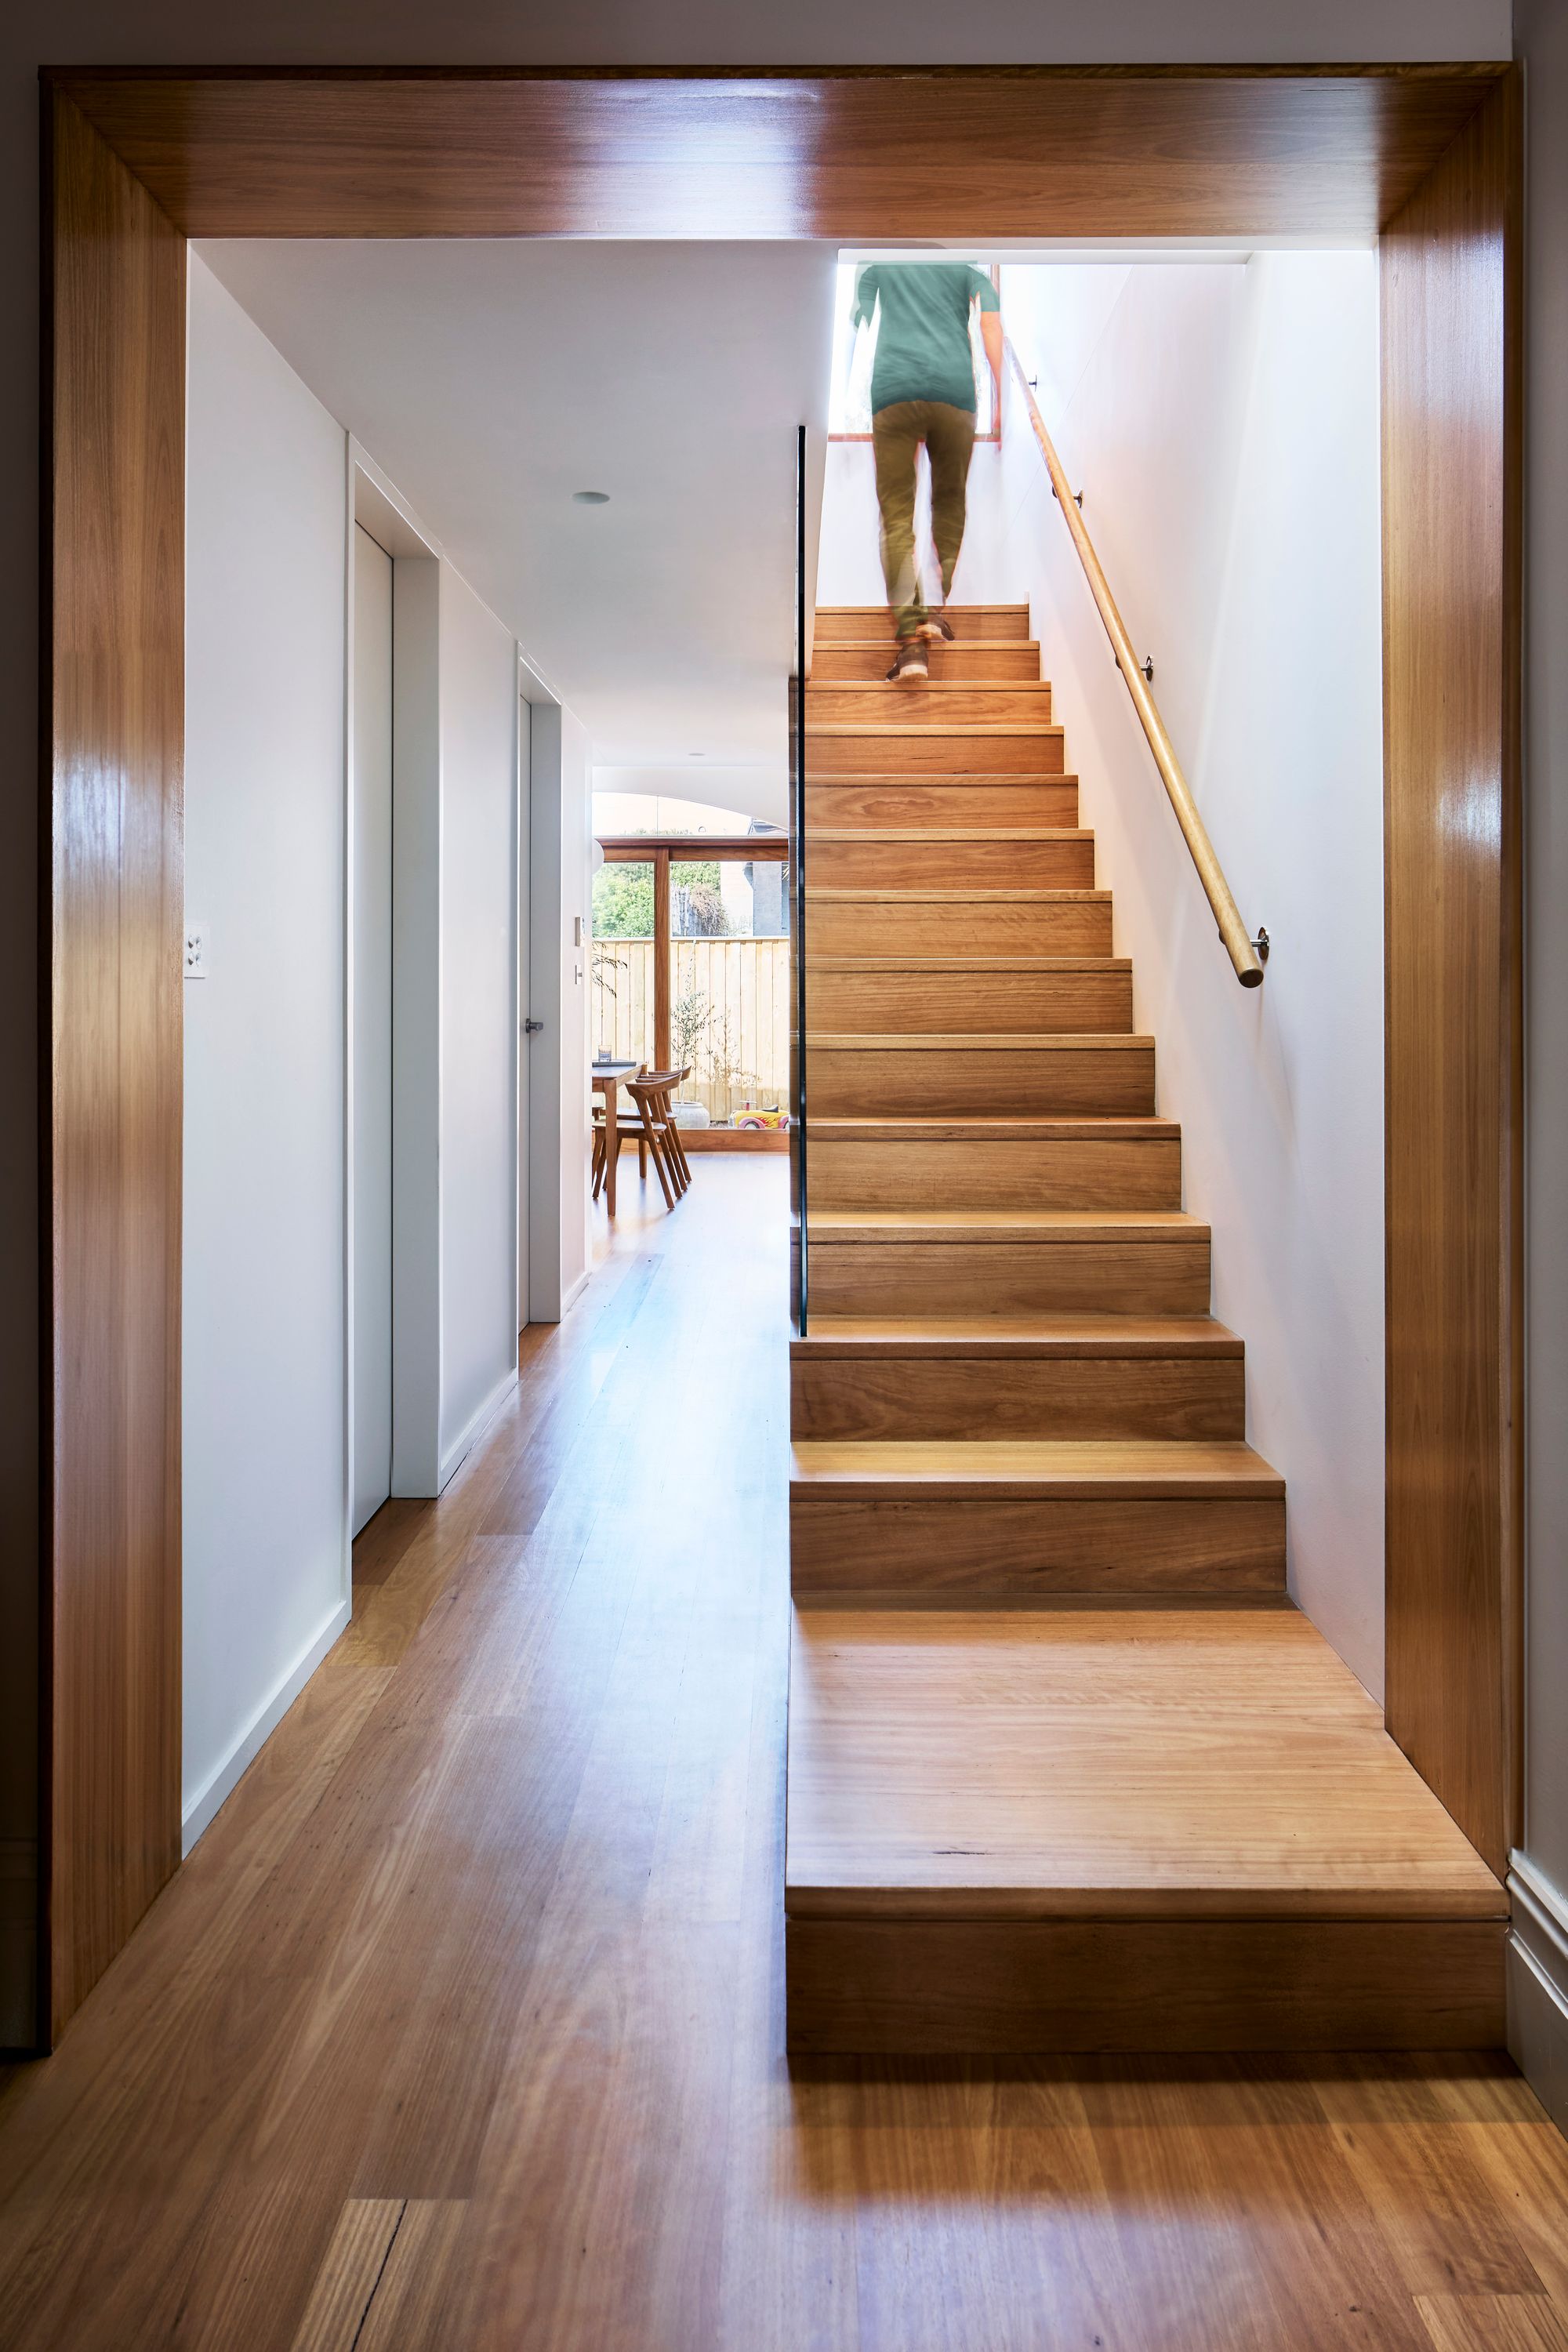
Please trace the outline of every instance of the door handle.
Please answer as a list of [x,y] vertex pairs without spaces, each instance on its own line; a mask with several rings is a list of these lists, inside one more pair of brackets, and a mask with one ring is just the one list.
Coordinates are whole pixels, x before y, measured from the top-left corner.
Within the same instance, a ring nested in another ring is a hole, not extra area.
[[525,1018],[522,1025],[525,1034],[532,1034],[542,1031],[545,1025],[542,1020],[531,1018]]

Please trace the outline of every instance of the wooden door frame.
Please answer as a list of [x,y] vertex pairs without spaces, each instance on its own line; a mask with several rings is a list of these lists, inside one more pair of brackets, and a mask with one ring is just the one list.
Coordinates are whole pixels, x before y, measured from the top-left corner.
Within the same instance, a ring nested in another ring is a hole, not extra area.
[[864,69],[840,71],[46,71],[44,91],[44,1805],[40,2044],[49,2044],[116,1952],[178,1860],[184,296],[191,236],[596,235],[827,237],[849,245],[907,236],[911,222],[957,237],[1384,233],[1387,997],[1389,1727],[1494,1868],[1503,1868],[1520,1814],[1521,982],[1520,933],[1520,89],[1512,66]]

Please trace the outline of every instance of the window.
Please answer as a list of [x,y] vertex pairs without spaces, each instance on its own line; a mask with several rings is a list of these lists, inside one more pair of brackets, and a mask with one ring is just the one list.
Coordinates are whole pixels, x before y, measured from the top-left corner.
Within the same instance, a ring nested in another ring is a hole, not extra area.
[[595,1050],[690,1073],[677,1093],[694,1124],[729,1129],[750,1109],[784,1109],[788,1103],[790,982],[788,838],[779,830],[725,835],[600,835],[605,860],[593,883],[592,1015]]
[[670,1066],[690,1070],[677,1097],[700,1108],[709,1124],[725,1128],[749,1108],[788,1108],[789,954],[787,933],[787,867],[777,858],[744,861],[731,857],[670,865]]
[[593,877],[590,1012],[593,1051],[613,1058],[651,1065],[654,1060],[654,862],[606,862]]

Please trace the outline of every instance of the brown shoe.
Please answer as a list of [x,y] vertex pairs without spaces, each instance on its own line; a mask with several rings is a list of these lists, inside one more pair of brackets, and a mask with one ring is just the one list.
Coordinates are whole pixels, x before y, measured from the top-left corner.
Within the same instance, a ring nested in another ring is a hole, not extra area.
[[926,681],[929,677],[928,661],[924,645],[920,635],[900,638],[894,667],[886,674],[889,682],[905,685]]
[[940,614],[929,614],[919,630],[920,636],[931,642],[954,642],[954,631]]

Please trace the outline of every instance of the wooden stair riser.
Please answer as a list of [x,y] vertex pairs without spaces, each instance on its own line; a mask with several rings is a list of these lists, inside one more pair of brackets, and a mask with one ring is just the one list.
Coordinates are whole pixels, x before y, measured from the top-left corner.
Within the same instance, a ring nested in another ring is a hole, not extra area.
[[[958,640],[1028,641],[1031,635],[1028,607],[1021,604],[969,604],[947,606],[942,614]],[[885,635],[890,641],[893,632],[890,608],[884,605],[866,607],[817,607],[815,615],[815,641],[816,645],[870,640]]]
[[1095,845],[1091,835],[1043,841],[999,835],[995,841],[908,841],[823,839],[819,832],[807,836],[808,870],[816,883],[839,888],[1003,887],[1093,888],[1095,881]]
[[805,758],[807,776],[816,782],[865,775],[1061,775],[1066,770],[1064,737],[1058,729],[981,729],[907,723],[900,731],[880,724],[858,732],[842,726],[828,728],[807,724]]
[[[1040,679],[1039,647],[1034,640],[992,643],[961,640],[951,645],[927,645],[930,673],[933,681],[1032,683]],[[889,627],[868,641],[817,644],[813,656],[810,686],[838,681],[884,682],[893,659],[895,642]]]
[[1052,720],[1050,684],[1037,679],[1026,683],[973,684],[929,679],[923,683],[896,685],[883,681],[873,684],[809,684],[806,699],[807,740],[840,726],[928,726],[946,729],[1014,724],[1034,725]]
[[1244,1366],[1241,1358],[985,1357],[893,1353],[814,1360],[806,1349],[791,1363],[791,1433],[793,1439],[864,1441],[1031,1440],[1048,1429],[1053,1438],[1107,1440],[1134,1438],[1241,1440],[1245,1435]]
[[815,1032],[952,1031],[1119,1034],[1132,1031],[1131,971],[1107,964],[1101,968],[1048,972],[994,971],[922,971],[918,970],[857,971],[808,965],[806,987],[807,1035]]
[[994,1245],[932,1240],[875,1242],[807,1226],[810,1297],[813,1307],[827,1314],[881,1316],[908,1314],[912,1301],[932,1316],[1019,1312],[1189,1315],[1207,1313],[1210,1295],[1210,1252],[1206,1239],[1058,1240]]
[[875,1117],[903,1114],[931,1117],[1005,1112],[1012,1115],[1141,1117],[1154,1111],[1154,1053],[1147,1040],[1094,1045],[1062,1038],[1013,1050],[976,1045],[971,1049],[826,1043],[821,1034],[808,1044],[811,1109],[825,1115]]
[[874,893],[823,896],[813,866],[808,866],[804,937],[807,967],[819,958],[851,955],[1109,956],[1112,950],[1112,910],[1109,895],[1029,900],[1010,898],[882,898]]
[[787,2047],[795,2053],[975,2053],[1485,2049],[1500,2045],[1504,2033],[1504,1924],[1465,1920],[921,1920],[793,1919],[786,1920]]
[[1079,795],[1076,777],[1006,780],[970,777],[928,780],[886,777],[833,785],[807,782],[805,803],[808,850],[815,827],[840,828],[849,825],[900,828],[928,824],[938,827],[999,826],[1076,828],[1079,823]]
[[792,1594],[799,1607],[858,1606],[872,1596],[889,1605],[943,1605],[955,1609],[1000,1601],[1017,1608],[1085,1599],[1181,1605],[1198,1601],[1248,1607],[1275,1605],[1286,1597],[1285,1510],[1282,1499],[1263,1496],[1165,1498],[1067,1497],[1053,1501],[987,1496],[983,1488],[915,1498],[881,1496],[870,1483],[836,1487],[814,1482],[792,1485],[790,1503]]
[[841,1139],[817,1129],[810,1140],[810,1202],[816,1209],[1072,1209],[1174,1210],[1181,1206],[1182,1171],[1179,1136],[1141,1140],[913,1141]]

